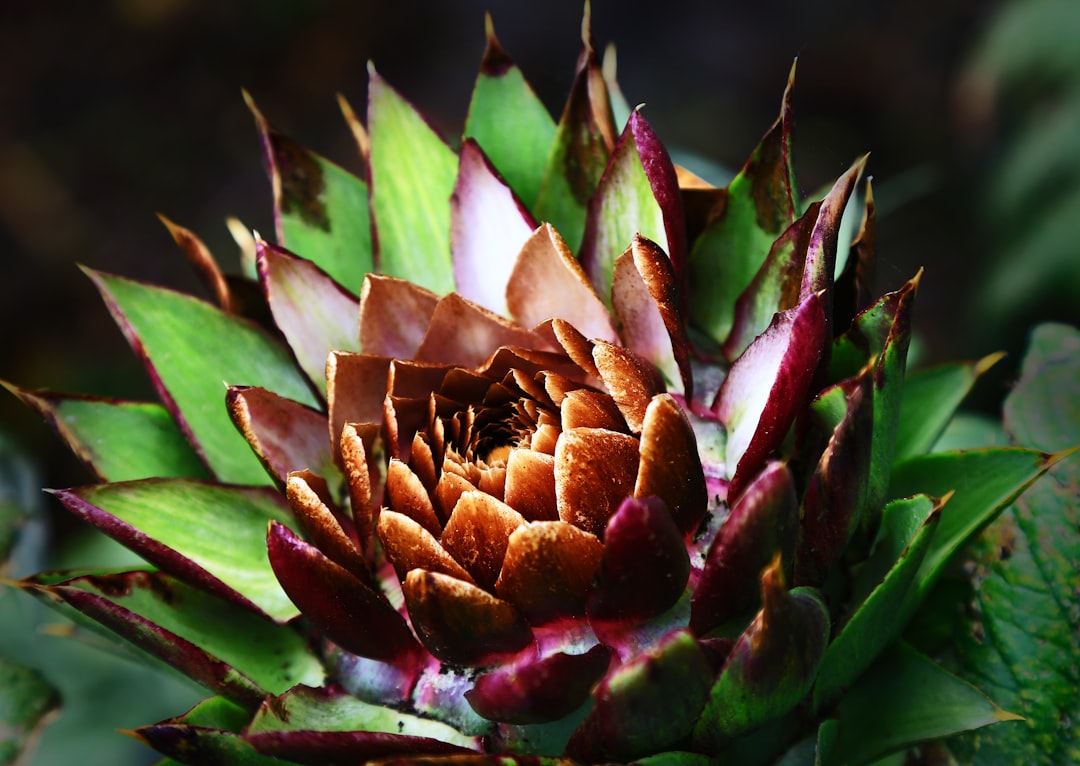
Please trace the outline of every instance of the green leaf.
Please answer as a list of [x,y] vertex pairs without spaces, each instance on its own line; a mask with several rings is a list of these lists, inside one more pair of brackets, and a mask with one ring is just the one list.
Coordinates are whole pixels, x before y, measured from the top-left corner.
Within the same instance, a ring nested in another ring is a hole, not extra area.
[[370,73],[368,120],[371,151],[370,166],[372,205],[377,241],[377,266],[378,272],[409,280],[442,295],[454,290],[450,251],[450,198],[455,185],[458,165],[457,157],[408,102],[371,69]]
[[[283,762],[264,756],[257,755],[237,734],[249,723],[252,714],[224,697],[214,696],[201,701],[186,713],[153,726],[144,727],[131,734],[151,746],[162,745],[163,750],[174,751],[181,760],[169,758],[156,762],[153,766],[176,766],[182,763],[195,764],[218,763],[239,766],[267,766]],[[181,744],[186,737],[187,743]]]
[[486,19],[487,47],[473,91],[464,130],[464,138],[474,138],[492,163],[521,200],[531,208],[538,195],[549,149],[555,137],[555,121],[524,78],[520,70],[498,44],[489,13]]
[[790,156],[791,113],[790,98],[794,74],[793,68],[784,94],[780,116],[763,138],[739,173],[728,186],[726,206],[717,218],[698,237],[690,252],[691,316],[692,323],[716,342],[722,344],[732,328],[736,300],[764,263],[775,239],[795,220],[794,179]]
[[35,670],[0,658],[0,765],[5,766],[25,761],[19,757],[25,755],[39,731],[48,721],[49,713],[60,707],[60,699],[57,693]]
[[340,690],[299,686],[260,708],[247,730],[249,734],[284,731],[351,731],[380,732],[415,737],[425,737],[466,748],[475,748],[475,739],[444,723],[363,701]]
[[1004,721],[1013,721],[1020,718],[999,708],[975,687],[946,671],[929,659],[904,644],[898,644],[878,660],[847,693],[840,705],[835,722],[830,722],[830,736],[819,739],[819,762],[821,766],[834,766],[864,764],[907,746]]
[[927,452],[934,446],[977,379],[1002,358],[1003,354],[997,352],[976,362],[946,364],[921,371],[908,377],[905,381],[897,430],[894,460],[897,461]]
[[207,303],[173,291],[98,272],[86,270],[102,294],[115,320],[146,366],[163,402],[173,415],[182,432],[193,437],[193,445],[219,480],[239,484],[267,484],[270,480],[257,459],[233,425],[225,406],[226,385],[259,385],[313,407],[317,403],[303,376],[296,368],[288,351],[254,324],[225,313]]
[[167,721],[159,724],[141,727],[131,733],[138,739],[159,752],[170,757],[173,763],[187,764],[191,766],[203,766],[207,764],[220,764],[230,766],[285,766],[288,762],[260,754],[237,733],[176,722]]
[[584,234],[587,205],[599,182],[615,144],[616,132],[606,85],[601,69],[597,64],[586,28],[584,46],[568,100],[557,126],[554,139],[547,157],[543,178],[533,211],[535,220],[550,222],[574,252],[578,251]]
[[917,457],[898,463],[894,468],[888,496],[892,498],[907,497],[921,492],[936,497],[943,497],[950,492],[956,492],[943,511],[937,532],[901,609],[906,618],[910,616],[935,583],[947,563],[961,546],[997,516],[1000,511],[1010,503],[1061,457],[1014,447],[931,454]]
[[707,659],[691,633],[685,630],[672,633],[655,647],[622,664],[603,680],[595,692],[596,705],[571,737],[566,752],[574,758],[590,763],[614,760],[623,761],[680,743],[690,734],[701,710],[708,698],[711,676]]
[[1000,420],[985,414],[961,411],[954,416],[933,446],[932,452],[964,450],[1009,446],[1009,440]]
[[898,607],[912,584],[940,521],[940,505],[923,494],[913,498],[894,501],[883,510],[881,527],[870,558],[856,576],[855,588],[856,600],[850,617],[828,647],[820,667],[814,693],[814,705],[819,710],[835,699],[871,664],[877,656],[899,633],[903,625]]
[[367,184],[339,166],[308,150],[270,125],[258,110],[250,96],[245,92],[245,98],[256,119],[273,188],[275,219],[279,244],[313,262],[347,289],[358,292],[365,274],[373,269],[372,243]]
[[[681,264],[683,253],[674,251],[676,247],[683,248],[684,234],[674,223],[678,197],[676,176],[669,158],[645,119],[637,109],[631,115],[589,205],[584,239],[579,257],[598,295],[611,307],[611,291],[615,260],[630,246],[636,234],[642,236],[662,247],[670,259]],[[651,178],[645,167],[647,163],[652,170]]]
[[[977,763],[1025,763],[1043,765],[1080,762],[1080,646],[1075,639],[1080,629],[1080,510],[1080,458],[1075,454],[1053,467],[1047,476],[1033,486],[975,545],[974,554],[977,576],[972,600],[974,609],[958,628],[955,638],[960,669],[1002,704],[1026,716],[1025,724],[986,730],[957,743],[956,751]],[[1080,410],[1076,398],[1080,377],[1080,331],[1060,325],[1044,325],[1035,329],[1018,383],[1005,402],[1005,426],[1014,440],[1051,451],[1080,444]]]
[[824,655],[830,631],[828,607],[815,589],[801,587],[785,590],[779,554],[762,575],[762,609],[736,642],[710,692],[709,700],[695,726],[693,738],[696,747],[714,751],[732,737],[747,733],[791,711],[810,691]]
[[266,550],[266,530],[270,520],[291,524],[291,515],[282,495],[270,489],[223,486],[179,479],[152,479],[141,481],[91,486],[54,492],[69,509],[140,554],[150,562],[180,578],[283,622],[296,616],[299,612],[282,590],[270,566]]
[[52,598],[59,598],[141,648],[216,692],[255,706],[269,693],[278,694],[298,683],[321,683],[324,675],[320,660],[309,650],[304,639],[289,627],[276,625],[257,615],[236,608],[234,604],[190,586],[161,572],[127,572],[74,578],[55,584],[30,587]]
[[76,455],[103,481],[121,481],[154,477],[177,477],[208,478],[208,473],[166,409],[159,404],[112,400],[95,397],[23,390],[6,383],[1,383],[25,403],[40,412]]

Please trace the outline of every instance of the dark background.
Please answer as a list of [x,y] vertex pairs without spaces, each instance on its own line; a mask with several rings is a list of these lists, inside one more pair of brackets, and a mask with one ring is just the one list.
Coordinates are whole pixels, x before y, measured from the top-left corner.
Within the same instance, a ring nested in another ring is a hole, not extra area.
[[[334,98],[340,92],[363,114],[368,60],[448,137],[459,134],[484,42],[483,13],[490,9],[499,38],[554,114],[562,110],[580,43],[581,3],[417,0],[395,2],[162,0],[1,0],[0,22],[0,378],[25,386],[149,399],[154,393],[77,263],[198,293],[194,276],[154,213],[160,212],[199,233],[227,266],[236,267],[236,250],[223,222],[231,214],[263,232],[271,232],[270,195],[252,121],[239,92],[248,88],[267,117],[294,138],[356,172],[360,164]],[[1080,220],[1080,87],[1080,24],[1072,2],[1053,0],[1008,3],[973,0],[706,2],[639,3],[594,0],[592,12],[596,45],[617,43],[621,86],[631,104],[648,102],[645,114],[668,146],[737,170],[776,115],[791,60],[797,56],[795,160],[804,194],[816,192],[867,150],[879,205],[877,293],[897,287],[924,265],[916,316],[919,363],[977,357],[1004,347],[1011,358],[979,388],[973,403],[990,411],[998,405],[1032,322],[1050,318],[1078,321],[1080,263],[1070,221]],[[0,433],[47,486],[69,486],[90,479],[34,414],[0,390]],[[1003,295],[986,286],[1018,266],[1029,279]],[[1055,125],[1068,156],[1037,131]]]
[[[269,194],[252,121],[239,92],[247,87],[268,117],[295,138],[353,170],[360,167],[334,98],[340,91],[363,113],[368,59],[448,136],[459,133],[484,41],[483,12],[491,10],[500,39],[556,115],[568,89],[579,44],[581,4],[413,0],[397,2],[218,2],[210,0],[114,0],[94,3],[5,0],[0,9],[0,281],[1,377],[24,386],[147,398],[152,393],[77,263],[197,292],[194,277],[154,214],[159,211],[198,232],[227,265],[235,262],[235,247],[223,224],[229,214],[264,232],[272,231]],[[992,335],[971,319],[968,301],[990,260],[980,195],[1002,139],[993,72],[972,70],[972,58],[1002,12],[997,3],[974,0],[908,0],[899,3],[711,2],[652,4],[597,0],[592,7],[596,45],[617,43],[621,86],[632,104],[647,102],[647,115],[666,144],[737,169],[776,114],[790,61],[798,55],[795,158],[804,193],[812,194],[868,150],[880,208],[878,292],[894,288],[925,265],[917,316],[923,361],[979,356],[1001,347],[1018,350],[1031,316]],[[5,393],[0,399],[0,425],[42,463],[48,480],[58,483],[77,481],[81,473],[30,414]],[[1039,305],[1042,315],[1068,317],[1068,306]]]

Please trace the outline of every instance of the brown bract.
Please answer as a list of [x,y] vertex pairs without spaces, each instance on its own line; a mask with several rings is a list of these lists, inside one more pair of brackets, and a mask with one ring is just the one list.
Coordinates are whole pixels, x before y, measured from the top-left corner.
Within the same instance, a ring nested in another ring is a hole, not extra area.
[[[402,650],[374,652],[355,635],[369,620],[352,610],[364,609],[357,597],[309,590],[370,584],[385,593],[404,596],[399,610],[431,657],[451,664],[485,666],[525,650],[545,656],[588,635],[588,602],[599,583],[608,525],[628,497],[657,498],[651,509],[666,518],[674,542],[692,535],[705,511],[704,481],[690,425],[652,363],[620,344],[609,318],[555,231],[542,225],[526,246],[507,291],[513,311],[536,321],[533,331],[455,294],[440,298],[397,279],[369,276],[360,297],[361,353],[332,352],[326,364],[331,457],[342,470],[344,486],[329,486],[312,472],[288,473],[289,501],[310,544],[302,554],[276,557],[316,570],[306,575],[279,573],[288,594],[325,634],[360,654],[399,657]],[[590,340],[571,322],[549,316],[541,303],[520,290],[527,276],[538,271],[566,273],[565,289],[580,294],[573,317],[601,336]],[[349,607],[350,629],[322,623],[343,618],[346,612],[330,607],[338,595]],[[388,602],[375,598],[371,606],[384,624]],[[634,619],[649,619],[671,601],[656,598],[657,608]],[[562,624],[575,626],[561,643],[557,636]],[[621,566],[632,565],[622,547],[616,557]],[[609,574],[604,585],[610,602],[613,582]],[[544,628],[541,641],[533,637],[533,628]]]

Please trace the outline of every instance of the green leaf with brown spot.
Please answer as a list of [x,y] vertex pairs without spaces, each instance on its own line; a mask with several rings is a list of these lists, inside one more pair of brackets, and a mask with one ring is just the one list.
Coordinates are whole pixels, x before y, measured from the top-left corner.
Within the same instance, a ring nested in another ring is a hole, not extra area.
[[275,220],[279,244],[313,262],[347,289],[358,293],[364,277],[373,267],[372,243],[367,184],[356,176],[304,147],[269,124],[256,107],[252,99],[245,93],[246,100],[255,117],[273,189]]
[[[1080,505],[1080,454],[1073,454],[1060,462],[1027,492],[978,540],[972,551],[977,575],[972,601],[973,608],[958,627],[955,639],[960,670],[999,703],[1027,718],[1023,723],[976,732],[956,744],[954,752],[975,764],[1034,764],[1038,766],[1080,762],[1080,642]],[[1013,440],[1045,450],[1064,450],[1080,445],[1080,331],[1061,325],[1044,325],[1036,328],[1017,384],[1005,403],[1005,427]]]

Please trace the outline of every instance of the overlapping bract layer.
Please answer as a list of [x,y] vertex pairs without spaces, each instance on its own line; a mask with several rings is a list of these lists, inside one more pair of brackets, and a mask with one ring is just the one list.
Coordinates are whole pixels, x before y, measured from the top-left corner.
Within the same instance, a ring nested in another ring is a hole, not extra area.
[[[164,407],[15,391],[49,417],[106,484],[57,493],[69,508],[141,554],[161,572],[75,576],[44,574],[24,582],[27,590],[80,611],[221,695],[183,717],[139,730],[156,749],[187,762],[275,757],[305,763],[393,758],[487,762],[485,753],[598,761],[630,760],[671,750],[775,756],[814,728],[903,627],[959,544],[1050,464],[1040,453],[987,454],[999,473],[996,488],[937,499],[915,493],[951,480],[948,469],[924,463],[900,417],[915,279],[867,307],[865,277],[872,259],[873,197],[850,249],[841,228],[865,161],[857,161],[820,202],[798,202],[790,166],[790,84],[777,122],[727,189],[714,188],[675,166],[640,110],[629,111],[596,60],[587,34],[568,104],[557,124],[542,109],[489,29],[489,41],[460,152],[451,151],[381,76],[371,73],[367,130],[346,110],[369,172],[362,181],[297,145],[255,112],[273,184],[278,243],[248,242],[257,283],[226,279],[194,234],[169,224],[222,307],[107,275],[92,275],[126,336],[146,362]],[[912,417],[944,412],[956,389],[923,384]],[[95,439],[96,430],[154,437],[148,456]],[[228,611],[238,606],[251,647],[229,638]],[[765,725],[787,727],[766,744],[751,735]],[[814,589],[828,582],[840,599],[830,604]],[[956,728],[991,722],[982,708]],[[273,320],[273,336],[243,315]]]

